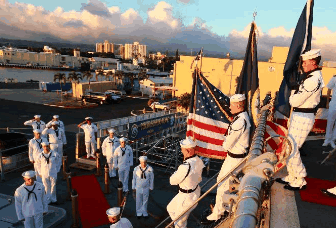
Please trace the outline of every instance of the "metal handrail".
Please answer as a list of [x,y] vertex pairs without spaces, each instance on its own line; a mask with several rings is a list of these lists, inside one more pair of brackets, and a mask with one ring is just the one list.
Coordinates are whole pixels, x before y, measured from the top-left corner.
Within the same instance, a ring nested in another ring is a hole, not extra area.
[[21,145],[16,147],[9,148],[4,150],[0,150],[0,153],[6,152],[11,150],[14,149],[20,148],[23,147],[28,146],[28,144],[23,144],[25,145]]

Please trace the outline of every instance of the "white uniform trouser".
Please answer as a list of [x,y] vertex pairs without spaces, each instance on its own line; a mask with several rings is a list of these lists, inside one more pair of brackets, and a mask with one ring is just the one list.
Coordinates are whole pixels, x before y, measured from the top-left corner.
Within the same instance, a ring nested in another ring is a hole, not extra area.
[[[196,201],[197,201],[200,196],[201,191],[199,185],[196,190],[194,192],[190,193],[185,193],[179,192],[172,200],[167,206],[167,210],[172,220],[174,220],[189,207]],[[190,214],[192,210],[196,208],[197,204],[193,207],[187,212],[178,220],[174,224],[175,228],[186,228],[187,226],[187,221]]]
[[332,141],[336,140],[336,129],[335,125],[336,117],[336,105],[332,105],[334,106],[330,106],[330,108],[328,110],[327,125],[326,130],[325,141]]
[[[39,175],[36,175],[36,180],[37,182],[42,183],[42,178],[40,177],[40,173]],[[36,174],[38,174],[38,171],[36,161],[34,164],[34,169]]]
[[119,180],[120,181],[122,182],[123,186],[123,191],[129,191],[128,188],[129,172],[130,168],[129,170],[129,166],[128,168],[120,170],[120,169],[118,170]]
[[90,156],[94,156],[96,151],[96,147],[97,149],[96,144],[97,146],[96,142],[92,142],[92,141],[90,142],[85,142],[86,150],[87,155]]
[[315,115],[312,113],[307,113],[293,112],[288,132],[288,137],[292,138],[294,142],[294,147],[288,159],[287,165],[288,177],[286,177],[286,181],[288,181],[292,187],[300,187],[306,184],[306,182],[304,179],[307,175],[305,167],[302,162],[299,151],[311,130],[314,124],[315,119]]
[[109,170],[109,176],[111,177],[115,177],[116,175],[116,170],[113,165],[113,162],[109,162],[108,164]]
[[43,228],[43,213],[41,213],[34,216],[30,217],[25,217],[24,226],[26,228]]
[[57,176],[50,176],[46,177],[42,176],[42,182],[45,188],[46,194],[47,199],[49,203],[51,202],[55,202],[57,201],[56,192],[56,186]]
[[149,188],[144,188],[140,189],[136,189],[136,210],[137,216],[148,216],[147,209],[149,194]]
[[[217,220],[222,216],[220,215],[224,215],[224,211],[228,209],[224,204],[229,202],[223,202],[223,197],[225,193],[229,193],[229,178],[226,179],[226,180],[222,182],[218,185],[217,190],[215,206],[214,206],[212,214],[208,216],[209,221],[210,220]],[[230,172],[232,168],[233,168],[239,164],[245,158],[233,158],[228,155],[223,163],[219,174],[217,178],[217,182]],[[234,172],[233,174],[238,174]]]

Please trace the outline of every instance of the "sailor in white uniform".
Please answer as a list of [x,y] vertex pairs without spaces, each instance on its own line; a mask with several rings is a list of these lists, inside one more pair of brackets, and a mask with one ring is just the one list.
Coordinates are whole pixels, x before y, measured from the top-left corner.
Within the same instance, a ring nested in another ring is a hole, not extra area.
[[[219,174],[217,178],[217,182],[225,176],[234,167],[242,161],[248,154],[250,130],[251,125],[249,116],[245,110],[245,95],[241,94],[236,94],[230,97],[230,108],[231,112],[234,116],[233,120],[228,127],[226,135],[223,144],[223,149],[227,152],[227,156],[222,166]],[[217,190],[216,198],[216,202],[212,213],[208,216],[206,221],[202,221],[203,224],[206,224],[214,222],[221,218],[222,215],[227,216],[228,205],[224,205],[223,198],[223,194],[229,192],[229,179],[227,179],[219,184]]]
[[59,170],[59,164],[60,166],[59,160],[61,159],[58,153],[54,151],[50,150],[49,143],[47,142],[42,142],[43,150],[43,151],[40,155],[37,160],[38,168],[38,172],[40,176],[41,174],[42,180],[42,182],[45,188],[47,199],[49,204],[50,203],[57,204],[56,189],[57,174]]
[[109,221],[113,224],[109,227],[112,228],[133,228],[133,227],[130,221],[126,218],[120,218],[120,207],[115,207],[107,210],[106,213],[107,214]]
[[40,183],[34,181],[35,173],[34,171],[27,171],[22,174],[24,179],[24,183],[16,189],[14,196],[15,196],[15,203],[16,213],[19,220],[24,221],[25,228],[43,228],[43,214],[48,213],[48,204],[46,199],[44,186]]
[[307,183],[304,178],[307,175],[306,170],[302,162],[299,151],[305,140],[312,128],[315,120],[316,106],[320,103],[320,99],[324,83],[319,65],[321,58],[320,50],[314,49],[301,55],[302,59],[302,67],[306,77],[301,81],[298,89],[292,91],[289,101],[293,109],[290,120],[288,136],[292,138],[294,142],[294,148],[288,159],[287,166],[288,175],[286,177],[277,179],[277,182],[285,184],[284,188],[290,190],[298,190],[305,189]]
[[132,148],[128,145],[126,145],[126,143],[127,139],[123,137],[124,138],[120,138],[120,146],[115,150],[114,155],[114,168],[115,166],[117,170],[118,168],[119,181],[122,182],[123,186],[123,191],[125,192],[129,192],[128,185],[130,166],[133,166],[133,153]]
[[45,129],[42,133],[45,135],[49,136],[50,149],[58,153],[60,157],[61,158],[59,162],[60,162],[59,167],[61,167],[62,163],[63,152],[63,148],[67,143],[65,134],[63,130],[64,129],[59,128],[59,122],[57,121],[53,121],[49,127],[45,128]]
[[144,218],[148,217],[147,206],[148,204],[149,192],[153,190],[154,186],[154,172],[152,167],[148,165],[147,164],[147,157],[145,156],[140,156],[139,158],[140,164],[134,168],[133,175],[132,184],[133,194],[135,194],[136,204],[136,214],[139,219],[142,215]]
[[116,129],[109,129],[108,132],[109,132],[109,136],[105,138],[102,144],[102,154],[106,157],[107,163],[109,167],[109,176],[112,177],[116,177],[116,170],[114,167],[113,161],[115,149],[119,147],[120,143],[119,142],[119,138],[115,137],[114,135],[116,131],[114,130]]
[[58,115],[54,115],[52,120],[47,123],[46,126],[46,127],[50,127],[52,124],[52,122],[57,121],[59,122],[59,128],[63,129],[64,133],[65,131],[65,129],[63,121],[59,120],[59,116]]
[[91,155],[94,158],[96,158],[95,154],[96,152],[97,147],[97,143],[96,139],[97,135],[96,135],[98,130],[96,125],[92,123],[92,117],[86,117],[84,122],[80,123],[78,126],[78,127],[83,129],[85,134],[85,142],[87,157],[88,158],[90,158]]
[[[167,210],[172,220],[174,220],[190,206],[200,197],[201,191],[199,184],[202,180],[202,171],[205,166],[202,160],[195,154],[195,150],[196,144],[192,139],[186,138],[180,142],[181,148],[184,158],[184,162],[178,168],[170,178],[170,185],[179,185],[179,192],[170,202],[167,206]],[[197,204],[193,207],[174,223],[175,228],[183,228],[187,227],[187,220],[192,210],[196,208]]]
[[[35,173],[38,174],[36,161],[38,157],[42,152],[43,150],[42,145],[41,130],[37,129],[35,129],[34,131],[33,129],[34,134],[34,138],[30,140],[28,144],[29,152],[29,158],[30,162],[34,164]],[[36,181],[42,183],[42,180],[39,175],[36,175]]]
[[[330,80],[326,87],[328,88],[327,95],[327,103],[326,107],[328,110],[326,133],[324,142],[322,146],[328,146],[329,144],[334,148],[336,147],[335,143],[336,137],[336,129],[335,125],[336,117],[336,75],[334,75]],[[329,100],[330,97],[332,91],[332,95],[330,103]]]
[[24,123],[25,126],[32,126],[33,130],[36,129],[38,129],[42,131],[44,130],[46,126],[45,122],[40,119],[41,117],[40,115],[36,115],[35,114],[34,119],[29,120],[25,122]]

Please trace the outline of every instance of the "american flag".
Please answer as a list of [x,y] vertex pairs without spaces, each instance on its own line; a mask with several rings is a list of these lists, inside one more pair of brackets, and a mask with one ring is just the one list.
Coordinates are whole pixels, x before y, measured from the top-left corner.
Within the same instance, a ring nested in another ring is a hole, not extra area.
[[197,144],[197,153],[202,156],[211,158],[224,159],[226,154],[222,146],[224,140],[224,136],[228,128],[230,122],[229,97],[224,94],[217,88],[210,83],[201,73],[199,75],[195,70],[194,77],[193,88],[192,90],[191,101],[187,123],[187,136],[194,138]]

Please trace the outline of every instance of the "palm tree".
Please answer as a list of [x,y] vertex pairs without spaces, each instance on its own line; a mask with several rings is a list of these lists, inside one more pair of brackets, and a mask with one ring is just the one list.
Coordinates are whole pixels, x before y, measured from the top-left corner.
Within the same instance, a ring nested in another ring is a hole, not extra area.
[[100,70],[97,70],[95,75],[97,83],[98,81],[98,77],[101,77],[101,79],[104,75],[105,77],[104,72],[102,69],[98,69]]
[[[74,89],[77,93],[76,89],[78,83],[79,85],[79,81],[82,80],[83,80],[83,79],[80,73],[75,73],[77,72],[73,71],[69,73],[68,76],[68,81],[76,83],[75,84],[75,88]],[[76,99],[77,101],[77,97],[76,95]],[[73,92],[74,94],[74,91]]]
[[89,82],[89,89],[91,92],[90,82],[93,76],[90,71],[85,71],[87,72],[84,72],[83,78],[86,78]]
[[107,80],[111,81],[110,79],[111,75],[112,77],[113,75],[112,71],[108,71],[105,75],[106,79]]
[[67,80],[66,75],[65,73],[55,73],[54,78],[54,82],[55,82],[59,81],[61,89],[61,103],[63,102],[62,97],[62,82],[63,82],[65,86]]

